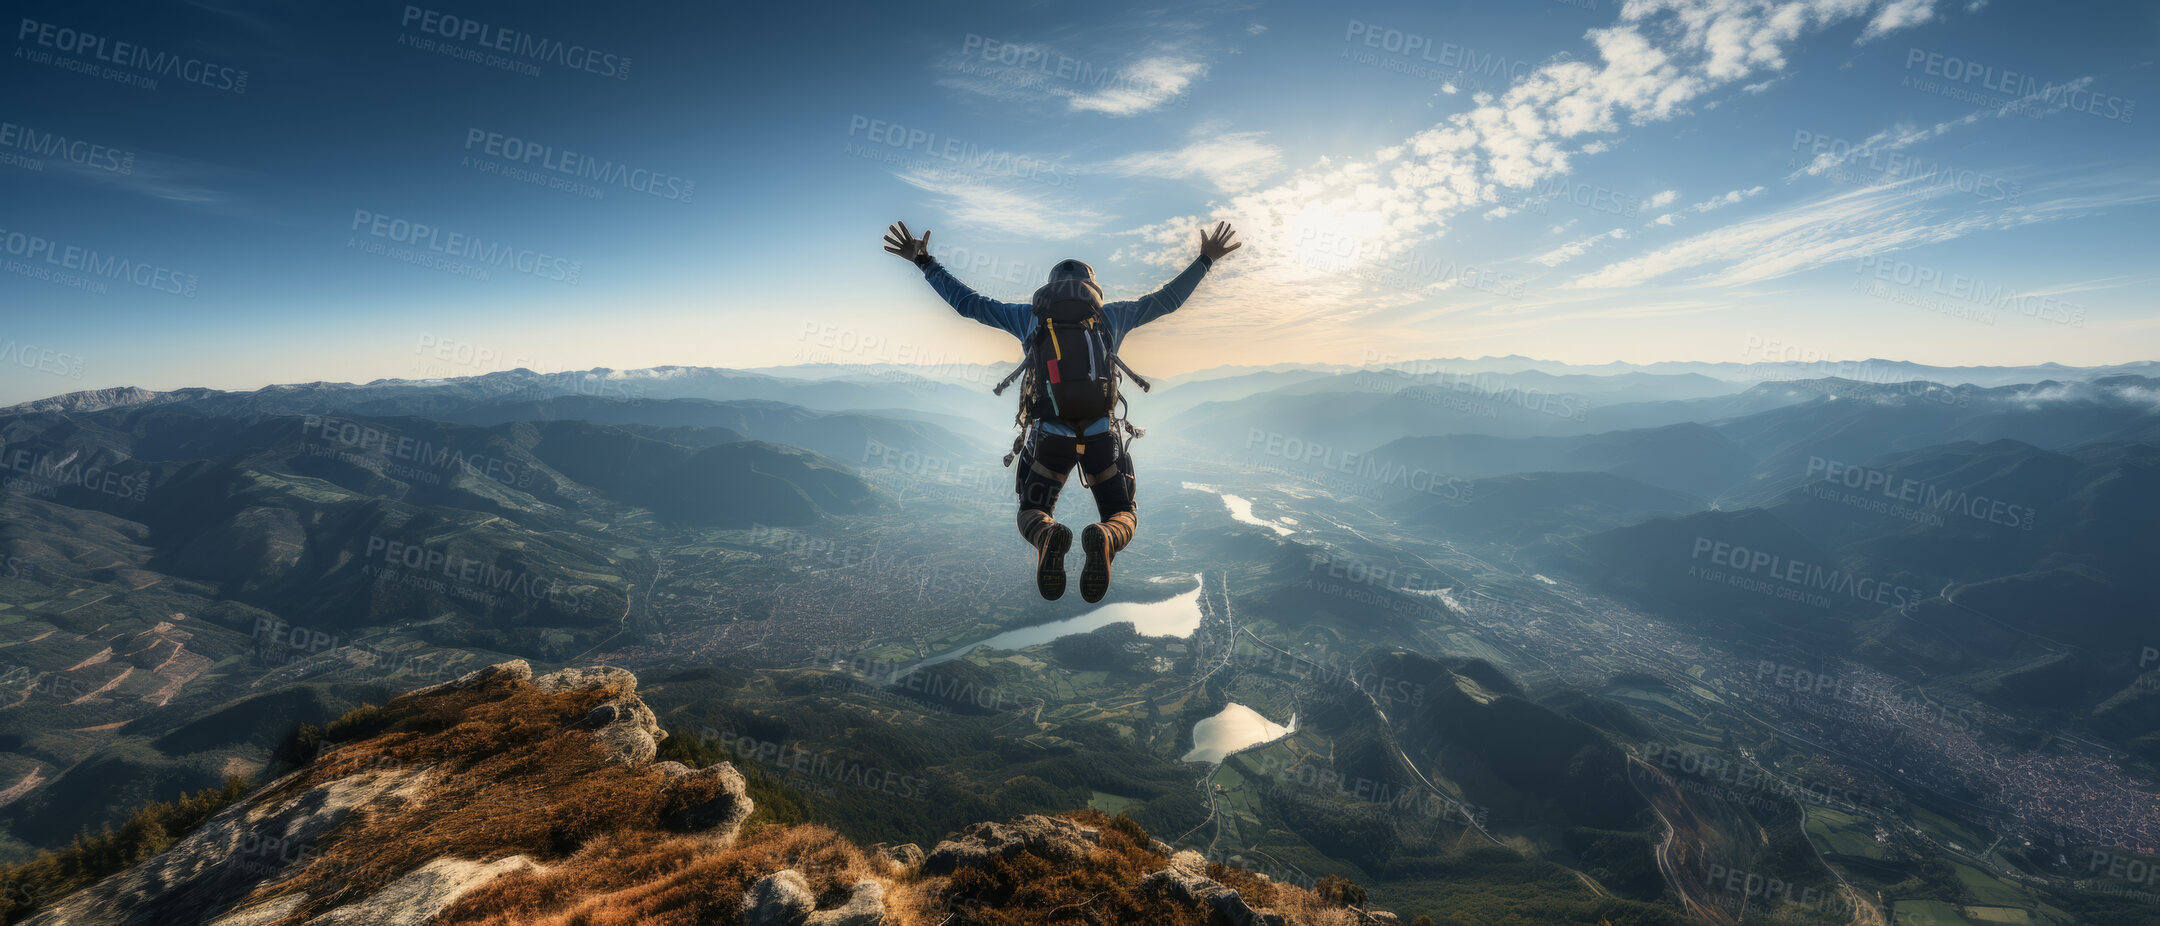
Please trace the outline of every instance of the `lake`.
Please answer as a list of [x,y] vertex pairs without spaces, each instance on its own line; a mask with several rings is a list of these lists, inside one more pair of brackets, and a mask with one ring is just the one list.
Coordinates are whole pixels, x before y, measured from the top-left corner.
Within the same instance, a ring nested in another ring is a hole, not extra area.
[[1193,732],[1194,747],[1181,761],[1216,764],[1231,753],[1280,738],[1296,730],[1297,715],[1292,715],[1287,726],[1275,724],[1253,709],[1232,701],[1217,714],[1196,722]]
[[1117,602],[1100,606],[1073,618],[1011,630],[930,658],[910,668],[909,672],[955,659],[977,648],[1014,650],[1050,642],[1060,637],[1089,632],[1117,622],[1132,622],[1141,636],[1189,637],[1198,627],[1202,617],[1198,601],[1202,590],[1201,574],[1189,576],[1195,587],[1190,591],[1164,600],[1143,603]]
[[1298,523],[1293,519],[1285,518],[1278,521],[1260,518],[1254,515],[1252,502],[1243,497],[1222,492],[1206,485],[1184,482],[1183,488],[1215,494],[1221,498],[1233,519],[1243,523],[1270,528],[1281,536],[1293,535],[1297,531],[1289,526]]

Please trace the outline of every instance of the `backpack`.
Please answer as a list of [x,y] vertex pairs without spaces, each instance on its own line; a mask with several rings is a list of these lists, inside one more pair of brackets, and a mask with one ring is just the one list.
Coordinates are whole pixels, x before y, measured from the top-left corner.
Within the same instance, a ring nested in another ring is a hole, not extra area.
[[[1146,392],[1152,387],[1118,358],[1112,349],[1108,327],[1101,311],[1103,301],[1100,287],[1086,279],[1052,280],[1035,292],[1032,303],[1036,325],[1024,343],[1025,354],[1020,364],[992,392],[999,395],[1017,378],[1021,379],[1020,406],[1014,422],[1023,428],[1015,443],[1015,454],[1026,436],[1026,425],[1032,421],[1058,419],[1081,424],[1106,416],[1133,437],[1140,431],[1118,416],[1120,374],[1128,375]],[[1008,465],[1016,454],[1006,455]]]
[[1098,286],[1083,280],[1057,280],[1043,286],[1034,294],[1033,309],[1036,325],[1025,347],[1025,379],[1021,395],[1028,417],[1036,420],[1057,419],[1083,424],[1110,415],[1117,400],[1117,382],[1106,324],[1101,313],[1102,297]]

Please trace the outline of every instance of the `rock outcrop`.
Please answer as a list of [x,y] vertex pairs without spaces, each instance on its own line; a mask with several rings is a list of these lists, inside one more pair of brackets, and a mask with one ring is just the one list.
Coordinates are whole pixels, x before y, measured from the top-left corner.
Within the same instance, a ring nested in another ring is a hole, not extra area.
[[754,926],[875,926],[1026,921],[1080,911],[1084,921],[1271,926],[1352,926],[1390,921],[1323,902],[1311,892],[1219,866],[1150,838],[1135,822],[1090,811],[973,824],[924,851],[915,844],[863,848],[816,824],[748,826],[756,807],[746,777],[729,762],[699,768],[656,759],[667,736],[637,693],[635,675],[613,667],[569,669],[535,677],[524,662],[506,662],[412,692],[346,718],[335,741],[315,760],[208,819],[165,851],[40,910],[27,922],[44,926],[131,926],[170,923],[252,926],[584,922],[740,922]]
[[940,842],[925,860],[924,870],[931,874],[948,875],[959,868],[979,866],[991,858],[1009,858],[1023,851],[1049,861],[1071,863],[1086,859],[1100,841],[1100,832],[1070,820],[1029,814],[1008,824],[980,823],[969,826],[958,838]]

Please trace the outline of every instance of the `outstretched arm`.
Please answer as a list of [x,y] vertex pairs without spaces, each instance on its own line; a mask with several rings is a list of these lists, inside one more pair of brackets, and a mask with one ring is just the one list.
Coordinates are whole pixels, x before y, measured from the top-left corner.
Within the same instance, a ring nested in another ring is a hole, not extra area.
[[1234,232],[1226,223],[1219,223],[1212,232],[1201,232],[1200,256],[1175,278],[1156,291],[1137,300],[1104,305],[1105,315],[1121,334],[1175,311],[1192,295],[1201,280],[1216,261],[1243,245],[1233,242]]
[[999,302],[975,291],[961,282],[928,254],[929,230],[920,238],[913,238],[903,221],[888,228],[884,241],[886,251],[911,261],[919,267],[934,290],[961,315],[989,326],[996,327],[1024,340],[1028,333],[1027,321],[1031,306]]

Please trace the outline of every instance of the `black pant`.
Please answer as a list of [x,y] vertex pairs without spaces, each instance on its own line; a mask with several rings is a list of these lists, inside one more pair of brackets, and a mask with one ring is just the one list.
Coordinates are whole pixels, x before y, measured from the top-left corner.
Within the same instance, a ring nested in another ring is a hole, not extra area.
[[1016,489],[1021,510],[1037,509],[1047,513],[1053,512],[1069,472],[1076,468],[1093,495],[1101,520],[1107,520],[1117,512],[1136,511],[1136,481],[1132,461],[1120,437],[1113,431],[1082,438],[1067,437],[1038,431],[1016,460]]

